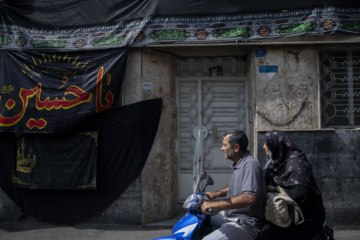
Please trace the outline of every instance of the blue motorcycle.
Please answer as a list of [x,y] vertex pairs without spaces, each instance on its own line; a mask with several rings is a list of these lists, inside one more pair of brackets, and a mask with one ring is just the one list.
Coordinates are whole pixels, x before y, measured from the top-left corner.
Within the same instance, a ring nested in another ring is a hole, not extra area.
[[[175,225],[172,230],[172,236],[166,236],[154,239],[152,240],[199,240],[214,230],[210,223],[210,215],[217,214],[212,209],[208,209],[209,215],[203,213],[201,209],[202,203],[205,201],[210,201],[210,198],[205,194],[205,190],[207,186],[214,184],[212,177],[206,173],[203,169],[203,136],[204,132],[201,130],[197,131],[196,141],[193,171],[193,194],[188,197],[185,201],[183,205],[187,212]],[[206,179],[205,185],[203,187],[203,183]]]
[[[158,238],[152,240],[199,240],[214,230],[210,224],[210,215],[204,214],[201,209],[202,202],[210,200],[208,196],[203,194],[206,186],[213,185],[213,181],[210,175],[209,177],[208,175],[205,187],[199,192],[197,192],[195,196],[191,194],[187,199],[182,206],[189,211],[177,222],[172,230],[172,235]],[[215,214],[214,210],[208,209],[208,211],[211,215]],[[201,175],[206,176],[206,171]]]

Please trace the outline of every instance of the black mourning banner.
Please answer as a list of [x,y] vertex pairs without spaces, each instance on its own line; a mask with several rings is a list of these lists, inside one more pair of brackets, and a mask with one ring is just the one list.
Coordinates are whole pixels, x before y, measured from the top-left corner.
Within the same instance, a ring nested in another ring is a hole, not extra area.
[[97,132],[89,132],[90,133],[46,134],[19,134],[16,138],[16,159],[14,168],[12,174],[12,182],[20,187],[40,189],[61,189],[65,190],[89,189],[96,189],[96,180],[97,140]]
[[129,48],[123,48],[107,50],[57,52],[41,51],[22,51],[4,50],[0,49],[0,89],[0,132],[62,132],[67,131],[94,114],[97,114],[119,105],[121,88],[128,58]]
[[[96,114],[77,125],[70,131],[62,133],[48,133],[44,134],[34,133],[23,134],[7,132],[0,132],[0,186],[4,191],[23,211],[41,221],[59,224],[74,224],[99,215],[126,190],[129,185],[140,175],[151,149],[158,129],[162,108],[162,99],[152,99],[113,109]],[[24,172],[14,172],[17,162],[18,150],[22,151],[22,141],[24,137],[25,160],[20,160],[20,169],[25,172],[31,169],[31,174],[26,177]],[[75,188],[91,183],[94,170],[96,174],[96,189],[89,190],[85,189],[62,189],[71,186]],[[37,183],[39,188],[28,188],[14,181],[14,176],[26,184],[31,183],[34,187]],[[54,173],[63,176],[56,179],[50,185],[50,179],[46,169]],[[97,141],[90,135],[82,133],[97,132]],[[59,189],[46,189],[51,185]],[[34,162],[33,155],[37,155]],[[57,166],[60,161],[65,162]],[[42,170],[35,170],[41,166]],[[79,169],[87,166],[88,169]],[[36,178],[42,178],[41,182]],[[95,154],[97,144],[97,154]],[[69,170],[68,174],[65,169]]]

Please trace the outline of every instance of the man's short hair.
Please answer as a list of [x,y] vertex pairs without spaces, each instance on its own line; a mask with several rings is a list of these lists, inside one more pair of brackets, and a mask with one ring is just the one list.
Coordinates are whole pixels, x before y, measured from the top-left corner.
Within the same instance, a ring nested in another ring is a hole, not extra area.
[[232,149],[236,143],[238,143],[242,151],[247,151],[248,143],[248,138],[246,134],[241,130],[233,130],[229,131],[226,131],[223,135],[223,137],[228,136],[229,142]]

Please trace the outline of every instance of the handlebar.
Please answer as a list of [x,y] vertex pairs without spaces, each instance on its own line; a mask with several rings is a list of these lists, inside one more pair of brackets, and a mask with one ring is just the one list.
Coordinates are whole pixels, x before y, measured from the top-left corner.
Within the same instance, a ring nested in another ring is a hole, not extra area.
[[[193,205],[192,208],[197,211],[202,212],[201,208],[203,203],[197,203]],[[207,208],[207,212],[210,214],[208,215],[214,215],[218,213],[220,211],[216,210],[210,208],[208,210]]]
[[214,215],[215,214],[215,210],[214,210],[210,208],[206,210],[208,211],[207,212],[211,215]]
[[209,195],[207,194],[203,194],[202,199],[204,201],[211,201],[211,199]]

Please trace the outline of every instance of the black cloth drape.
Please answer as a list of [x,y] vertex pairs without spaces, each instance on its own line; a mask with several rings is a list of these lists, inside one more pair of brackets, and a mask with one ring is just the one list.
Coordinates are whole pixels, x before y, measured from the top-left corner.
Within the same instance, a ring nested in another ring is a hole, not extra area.
[[78,1],[72,0],[60,0],[56,1],[38,0],[6,0],[0,2],[0,21],[10,25],[15,24],[25,26],[66,27],[87,26],[137,19],[145,19],[150,16],[174,16],[178,15],[189,16],[195,16],[221,14],[233,14],[276,11],[302,9],[331,6],[342,7],[360,7],[360,2],[353,0],[327,0],[277,1],[262,0],[256,1],[222,0],[183,0],[181,1],[175,0],[104,0],[100,1],[96,0]]
[[89,119],[78,127],[72,130],[77,131],[98,131],[98,149],[96,185],[96,190],[55,190],[31,189],[16,187],[12,182],[12,173],[16,154],[15,133],[0,133],[0,177],[0,186],[11,199],[23,210],[28,214],[42,221],[58,224],[73,224],[98,215],[124,192],[129,185],[138,177],[142,170],[152,146],[157,130],[160,118],[162,106],[162,99],[151,99],[114,109],[98,114],[95,118]]
[[16,139],[16,159],[12,173],[12,183],[16,184],[20,187],[35,189],[54,189],[63,190],[96,189],[96,167],[98,146],[97,142],[97,132],[85,132],[81,133],[66,133],[34,134],[30,133],[24,134],[17,134]]

